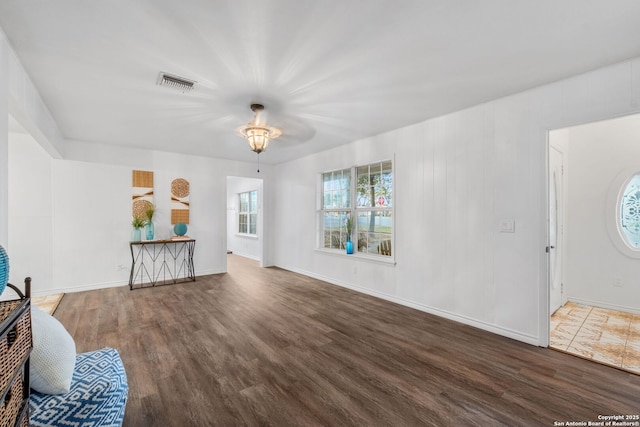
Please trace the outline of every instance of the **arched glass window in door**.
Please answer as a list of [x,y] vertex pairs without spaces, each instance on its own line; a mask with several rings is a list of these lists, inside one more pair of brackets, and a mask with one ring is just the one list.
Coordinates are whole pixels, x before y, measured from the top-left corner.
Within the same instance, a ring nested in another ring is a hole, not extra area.
[[620,204],[619,227],[626,243],[633,249],[640,249],[640,174],[635,174],[628,182],[622,193]]

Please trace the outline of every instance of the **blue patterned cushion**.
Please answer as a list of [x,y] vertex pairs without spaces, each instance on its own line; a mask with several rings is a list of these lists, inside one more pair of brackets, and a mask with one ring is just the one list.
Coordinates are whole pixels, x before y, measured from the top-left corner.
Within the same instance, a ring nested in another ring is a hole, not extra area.
[[99,350],[76,355],[76,364],[69,393],[58,395],[48,395],[35,392],[30,396],[30,426],[51,427],[96,427],[101,426],[118,427],[122,425],[128,391],[128,385],[126,375],[122,361],[117,351],[111,348],[107,348]]

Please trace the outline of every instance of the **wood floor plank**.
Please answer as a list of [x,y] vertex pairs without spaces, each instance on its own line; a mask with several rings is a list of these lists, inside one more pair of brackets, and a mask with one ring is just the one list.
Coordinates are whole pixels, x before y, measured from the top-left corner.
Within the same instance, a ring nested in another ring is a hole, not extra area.
[[229,255],[229,273],[199,277],[196,282],[130,291],[127,286],[65,295],[54,314],[75,338],[78,353],[108,346],[119,350],[127,371],[130,390],[124,426],[366,426],[553,425],[555,421],[598,421],[598,415],[640,413],[640,381],[639,376],[548,349],[539,348],[277,268],[260,269],[255,261]]

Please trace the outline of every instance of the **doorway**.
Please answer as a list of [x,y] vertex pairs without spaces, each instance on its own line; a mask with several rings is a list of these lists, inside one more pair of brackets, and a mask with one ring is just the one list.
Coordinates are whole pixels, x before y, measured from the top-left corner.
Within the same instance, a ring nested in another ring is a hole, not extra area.
[[227,253],[231,253],[258,261],[262,267],[264,263],[265,240],[264,201],[263,180],[255,178],[227,176]]
[[620,229],[620,198],[624,187],[633,175],[640,173],[640,148],[637,143],[640,136],[640,114],[550,131],[548,144],[548,277],[549,347],[584,358],[640,374],[640,288],[636,281],[640,249],[634,250],[624,243]]

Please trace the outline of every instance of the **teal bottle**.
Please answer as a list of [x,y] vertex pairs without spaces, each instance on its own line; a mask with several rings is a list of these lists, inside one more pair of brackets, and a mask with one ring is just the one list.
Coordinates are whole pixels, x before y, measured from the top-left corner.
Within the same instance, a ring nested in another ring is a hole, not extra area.
[[353,254],[353,241],[352,243],[351,239],[348,239],[345,245],[347,255],[348,254]]
[[154,225],[152,221],[147,221],[146,225],[145,226],[145,232],[146,236],[145,236],[147,241],[152,241],[154,238]]

